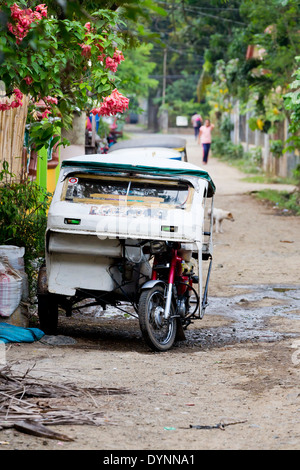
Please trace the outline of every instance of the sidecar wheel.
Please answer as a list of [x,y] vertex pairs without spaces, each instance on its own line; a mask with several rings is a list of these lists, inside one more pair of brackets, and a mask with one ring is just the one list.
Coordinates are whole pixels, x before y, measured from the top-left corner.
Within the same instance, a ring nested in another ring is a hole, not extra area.
[[171,306],[171,314],[169,319],[165,320],[163,315],[165,303],[164,290],[161,286],[156,286],[151,289],[143,291],[140,297],[138,314],[139,316],[139,322],[143,337],[148,346],[155,351],[163,352],[169,350],[172,346],[175,340],[177,329],[177,323],[175,318],[171,318],[175,311]]
[[49,294],[38,294],[38,313],[40,328],[46,335],[57,335],[58,317],[58,304],[55,298],[55,296],[48,293]]

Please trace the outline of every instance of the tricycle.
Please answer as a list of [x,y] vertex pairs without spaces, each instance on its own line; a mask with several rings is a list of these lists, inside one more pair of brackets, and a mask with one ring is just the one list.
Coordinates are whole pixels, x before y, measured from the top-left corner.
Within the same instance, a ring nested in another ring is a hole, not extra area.
[[[38,313],[41,329],[47,334],[56,334],[58,323],[58,306],[69,316],[82,305],[114,306],[124,312],[132,311],[132,315],[138,318],[143,339],[152,350],[161,352],[169,350],[176,341],[185,339],[185,330],[194,320],[203,318],[207,305],[209,280],[212,262],[212,216],[206,217],[207,210],[212,209],[215,186],[207,171],[186,162],[161,158],[156,153],[145,160],[139,159],[139,149],[123,149],[104,155],[87,155],[63,161],[57,186],[49,209],[45,243],[45,264],[39,272],[38,287]],[[204,261],[208,262],[206,280],[201,278]]]
[[108,153],[114,152],[114,151],[122,149],[135,148],[151,148],[156,147],[168,149],[172,149],[177,152],[177,159],[188,162],[186,144],[186,139],[177,136],[157,135],[148,137],[137,138],[126,140],[121,141],[112,145],[109,149]]

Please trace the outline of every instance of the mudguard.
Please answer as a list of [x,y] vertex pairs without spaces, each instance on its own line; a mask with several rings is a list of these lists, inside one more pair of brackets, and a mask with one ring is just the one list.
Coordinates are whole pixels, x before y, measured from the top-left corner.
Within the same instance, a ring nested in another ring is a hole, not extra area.
[[151,280],[146,282],[141,286],[141,290],[148,289],[152,289],[155,285],[159,285],[159,284],[165,287],[166,285],[164,281],[160,280]]

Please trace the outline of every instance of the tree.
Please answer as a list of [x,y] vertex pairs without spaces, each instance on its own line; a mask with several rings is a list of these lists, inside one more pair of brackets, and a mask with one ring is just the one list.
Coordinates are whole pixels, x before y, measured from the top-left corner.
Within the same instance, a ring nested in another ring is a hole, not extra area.
[[[185,114],[192,114],[196,109],[203,108],[205,115],[209,111],[205,103],[205,91],[203,85],[212,82],[215,62],[219,59],[227,60],[227,47],[231,40],[235,27],[244,28],[239,12],[239,1],[205,0],[173,0],[172,2],[160,1],[159,3],[167,12],[166,16],[153,15],[148,27],[151,32],[159,37],[160,42],[155,42],[151,54],[151,60],[157,64],[153,74],[159,81],[159,85],[151,94],[152,102],[157,103],[162,103],[163,80],[166,81],[165,103],[169,110],[180,113],[184,110]],[[166,53],[167,61],[166,74],[164,74],[163,65],[164,50]],[[205,62],[208,66],[202,76],[202,72]],[[181,88],[181,83],[185,83],[185,87]]]
[[[233,42],[229,48],[231,58],[239,58],[239,65],[229,84],[231,93],[244,102],[252,100],[254,104],[253,111],[256,119],[253,119],[253,127],[264,131],[273,130],[276,123],[286,117],[289,119],[289,113],[283,102],[283,96],[292,80],[292,75],[296,66],[295,58],[300,52],[299,22],[300,14],[300,6],[298,0],[243,0],[241,4],[240,13],[247,26],[242,30],[236,30]],[[247,50],[251,53],[246,54]],[[242,51],[242,55],[238,51]]]
[[[16,97],[15,105],[21,105],[23,93],[30,95],[34,107],[42,99],[46,108],[41,117],[36,109],[30,109],[30,122],[37,128],[35,135],[40,137],[36,147],[41,147],[55,132],[58,121],[50,123],[47,118],[49,114],[60,117],[62,126],[69,125],[74,108],[82,110],[92,108],[94,104],[103,104],[107,112],[119,112],[128,107],[128,100],[115,92],[109,107],[104,99],[116,88],[114,75],[120,62],[125,59],[119,48],[125,47],[125,42],[116,30],[120,21],[118,13],[106,10],[98,10],[90,15],[90,21],[84,24],[80,20],[59,19],[53,16],[48,17],[47,6],[37,4],[34,8],[22,8],[9,0],[2,10],[7,14],[8,34],[3,26],[0,37],[4,58],[1,68],[1,80],[5,83],[8,97],[14,93]],[[4,112],[7,102],[1,105]],[[24,7],[26,2],[20,2]],[[42,117],[42,123],[37,121]]]
[[[289,130],[292,135],[287,141],[289,145],[287,149],[289,150],[300,149],[300,138],[299,134],[300,128],[300,56],[298,56],[295,58],[299,67],[296,70],[293,75],[294,80],[292,82],[289,86],[290,91],[284,95],[284,99],[285,107],[290,115],[290,123]],[[298,178],[300,181],[300,172],[298,169]]]
[[126,57],[126,61],[122,62],[118,71],[118,76],[120,80],[120,89],[130,97],[136,96],[139,97],[147,97],[149,88],[153,88],[157,85],[157,81],[149,76],[153,71],[156,65],[155,63],[149,60],[153,46],[152,44],[142,43],[133,49],[127,51]]

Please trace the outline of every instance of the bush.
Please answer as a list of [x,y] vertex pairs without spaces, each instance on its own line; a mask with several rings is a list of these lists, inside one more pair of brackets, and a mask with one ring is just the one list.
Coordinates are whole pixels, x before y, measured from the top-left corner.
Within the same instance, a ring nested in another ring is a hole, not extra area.
[[13,245],[26,248],[24,257],[25,269],[28,275],[29,283],[31,287],[32,275],[32,261],[40,257],[44,257],[44,240],[47,221],[47,210],[50,204],[51,195],[31,181],[19,182],[14,181],[13,176],[9,171],[7,162],[3,162],[3,168],[0,172],[0,245]]
[[300,215],[300,195],[298,191],[295,191],[291,193],[284,191],[279,191],[269,189],[257,191],[256,197],[261,200],[266,200],[270,202],[280,209],[287,211],[295,215]]
[[216,137],[213,141],[211,147],[212,151],[215,156],[220,158],[224,160],[233,160],[242,159],[244,154],[243,146],[241,144],[237,145],[233,144],[231,141],[225,140],[221,138]]

